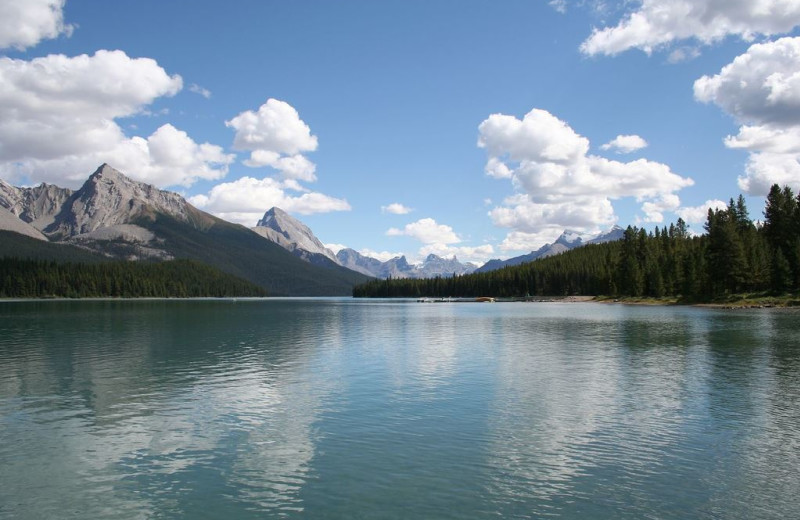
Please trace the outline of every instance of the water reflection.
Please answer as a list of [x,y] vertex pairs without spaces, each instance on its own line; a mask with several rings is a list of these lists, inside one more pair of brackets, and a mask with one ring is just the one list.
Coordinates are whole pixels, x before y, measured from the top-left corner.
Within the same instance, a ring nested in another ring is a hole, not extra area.
[[[87,310],[41,308],[41,326],[13,325],[3,344],[3,424],[4,439],[2,479],[5,498],[32,497],[13,510],[45,518],[64,508],[64,497],[85,495],[80,489],[103,490],[103,499],[76,509],[86,516],[103,516],[105,504],[112,503],[120,511],[169,511],[207,515],[245,501],[256,509],[298,509],[296,497],[314,453],[313,424],[324,396],[336,386],[336,379],[316,377],[313,354],[321,337],[328,343],[336,336],[328,333],[338,326],[337,316],[293,312],[291,305],[271,307],[267,313],[240,303],[234,310],[229,303],[102,302]],[[194,499],[221,489],[230,489],[213,504]],[[53,336],[58,328],[68,328],[79,342]],[[40,457],[33,462],[12,454],[40,452]],[[48,491],[31,496],[30,488]]]
[[800,511],[800,450],[800,342],[796,313],[785,311],[725,312],[685,308],[649,308],[588,304],[418,304],[398,301],[273,300],[268,301],[32,302],[0,305],[0,518],[160,517],[215,518],[297,517],[574,518],[783,518]]

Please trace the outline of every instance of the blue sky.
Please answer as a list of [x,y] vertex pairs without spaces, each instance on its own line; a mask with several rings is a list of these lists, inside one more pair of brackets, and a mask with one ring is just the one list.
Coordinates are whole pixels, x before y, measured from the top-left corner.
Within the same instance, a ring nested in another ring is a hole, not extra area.
[[180,193],[203,210],[251,227],[270,206],[279,205],[308,224],[323,242],[385,257],[403,253],[414,261],[431,252],[477,262],[525,253],[555,239],[566,228],[591,234],[618,225],[664,226],[681,216],[698,232],[707,208],[745,192],[753,217],[760,217],[766,186],[774,181],[800,188],[800,37],[800,0],[751,0],[537,1],[186,1],[0,0],[0,165],[0,177],[17,184],[53,183],[76,188],[103,161],[128,175]]

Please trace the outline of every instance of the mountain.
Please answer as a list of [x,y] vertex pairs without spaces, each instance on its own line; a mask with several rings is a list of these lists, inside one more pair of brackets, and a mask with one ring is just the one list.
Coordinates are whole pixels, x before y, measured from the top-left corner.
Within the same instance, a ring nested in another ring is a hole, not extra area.
[[265,213],[263,217],[252,230],[262,236],[279,245],[300,258],[313,264],[327,266],[340,264],[335,254],[329,249],[324,246],[307,226],[278,207],[273,207]]
[[340,266],[367,276],[382,278],[420,278],[458,275],[472,272],[477,267],[472,264],[461,264],[456,258],[447,259],[431,254],[419,265],[411,265],[403,255],[384,262],[361,254],[349,248],[342,249],[336,255],[322,243],[307,226],[281,209],[274,206],[266,212],[263,217],[252,230],[307,262],[325,267]]
[[416,271],[417,276],[411,276],[418,278],[429,278],[437,276],[447,276],[468,274],[474,271],[478,267],[470,263],[464,264],[460,263],[455,256],[451,259],[447,259],[430,253],[423,263],[417,266]]
[[381,279],[392,278],[429,278],[439,276],[448,276],[466,274],[473,272],[478,267],[470,263],[462,264],[455,257],[447,259],[431,254],[419,265],[409,264],[405,256],[396,257],[384,262],[361,254],[349,248],[340,250],[336,255],[340,264],[353,270]]
[[623,239],[625,231],[622,227],[615,225],[607,233],[602,233],[586,242],[588,244],[594,244],[610,242],[619,240]]
[[494,259],[490,260],[475,271],[477,272],[486,272],[500,269],[504,267],[518,265],[538,259],[560,254],[566,251],[580,247],[588,244],[609,242],[621,239],[624,233],[623,229],[615,225],[611,230],[596,236],[586,235],[570,230],[566,230],[551,244],[546,244],[538,249],[528,254],[510,258],[506,260]]
[[[70,192],[46,186],[35,188],[14,188],[4,183],[0,188],[0,203],[8,214],[10,206],[23,225],[27,223],[20,216],[26,215],[33,220],[28,224],[43,233],[52,243],[72,245],[110,257],[125,259],[185,259],[199,261],[256,284],[275,295],[315,296],[320,295],[350,295],[353,285],[368,280],[365,276],[334,264],[324,267],[305,262],[278,245],[241,225],[229,223],[195,208],[179,195],[132,180],[105,163],[94,172],[79,190]],[[1,228],[11,230],[8,223]],[[5,213],[2,222],[10,219]]]
[[350,248],[346,248],[339,251],[336,255],[338,263],[343,266],[366,275],[381,278],[385,278],[389,276],[384,276],[383,267],[386,263],[371,257],[365,256]]
[[30,224],[40,231],[51,224],[63,205],[72,195],[72,190],[51,185],[44,184],[31,188],[18,188],[10,185],[0,179],[0,207],[4,208],[24,222]]

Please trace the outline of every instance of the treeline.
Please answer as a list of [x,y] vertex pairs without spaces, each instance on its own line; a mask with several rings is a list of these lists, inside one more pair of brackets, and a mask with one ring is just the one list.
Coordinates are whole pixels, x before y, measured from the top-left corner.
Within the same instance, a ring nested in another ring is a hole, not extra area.
[[32,298],[55,297],[73,298],[92,297],[120,297],[127,298],[150,297],[224,297],[267,296],[265,290],[249,282],[195,261],[179,260],[160,262],[133,262],[119,261],[90,264],[86,263],[62,263],[50,261],[12,258],[0,258],[0,298]]
[[800,194],[796,198],[790,188],[773,185],[767,198],[763,222],[755,223],[751,220],[743,196],[731,201],[726,209],[709,210],[703,236],[692,236],[681,219],[667,227],[649,231],[629,225],[621,241],[589,245],[547,258],[494,271],[449,278],[376,280],[354,287],[354,297],[472,297],[483,296],[506,297],[585,295],[605,295],[615,297],[676,297],[684,301],[711,301],[731,294],[762,293],[782,294],[800,289]]

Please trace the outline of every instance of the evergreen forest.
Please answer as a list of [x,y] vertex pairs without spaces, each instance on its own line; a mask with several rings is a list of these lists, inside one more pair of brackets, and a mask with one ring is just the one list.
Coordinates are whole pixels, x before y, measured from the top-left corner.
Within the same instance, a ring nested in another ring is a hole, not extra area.
[[177,260],[157,262],[116,261],[89,263],[60,263],[55,261],[24,259],[6,257],[0,259],[0,298],[31,298],[54,297],[78,298],[83,297],[206,297],[267,296],[265,290],[249,282],[195,261],[187,260]]
[[790,188],[773,185],[768,195],[762,220],[755,222],[751,219],[743,196],[731,200],[725,209],[709,210],[702,235],[691,235],[682,219],[668,227],[656,228],[651,231],[631,226],[626,229],[622,240],[580,247],[561,254],[489,272],[443,278],[374,280],[354,287],[354,297],[469,297],[488,296],[506,298],[543,296],[598,295],[623,298],[673,298],[683,302],[702,302],[717,301],[738,294],[782,295],[800,290],[800,194],[796,197]]

